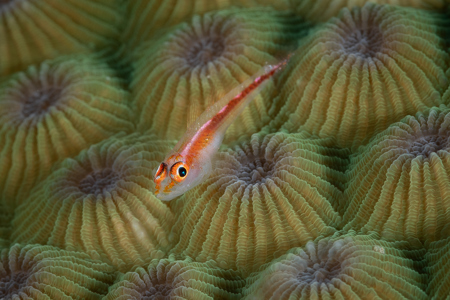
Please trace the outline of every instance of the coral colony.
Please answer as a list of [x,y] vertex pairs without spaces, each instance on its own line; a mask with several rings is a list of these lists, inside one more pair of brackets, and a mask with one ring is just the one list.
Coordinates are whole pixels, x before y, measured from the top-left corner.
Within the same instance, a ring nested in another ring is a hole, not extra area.
[[[274,299],[446,299],[450,288],[450,0],[9,0],[0,3],[0,299]],[[193,137],[214,138],[218,128],[221,134],[208,154],[198,151],[194,167],[178,153],[179,145],[189,144]],[[200,133],[210,118],[233,108],[235,95],[243,103],[224,126]],[[162,200],[159,177],[191,184]],[[259,76],[288,57],[286,64],[256,89],[246,90]],[[207,170],[198,180],[189,180],[203,164]]]

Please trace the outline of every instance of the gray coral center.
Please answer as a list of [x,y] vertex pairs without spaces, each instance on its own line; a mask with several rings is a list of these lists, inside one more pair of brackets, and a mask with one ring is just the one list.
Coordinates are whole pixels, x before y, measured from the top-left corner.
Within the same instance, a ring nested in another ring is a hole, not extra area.
[[343,49],[344,47],[346,53],[355,55],[364,58],[374,57],[376,53],[381,51],[382,47],[382,34],[378,27],[374,26],[361,26],[360,28],[356,27],[352,32],[345,36],[343,44]]
[[341,271],[341,265],[339,261],[332,259],[325,261],[309,261],[307,268],[301,272],[297,275],[297,279],[301,282],[305,283],[310,284],[314,282],[321,283],[330,283],[332,279],[338,276]]
[[448,148],[448,137],[441,135],[429,135],[427,136],[423,136],[416,139],[412,142],[409,151],[412,154],[416,156],[422,156],[426,158],[430,156],[434,152],[444,149]]
[[19,272],[11,274],[10,274],[4,277],[0,278],[0,299],[4,299],[7,300],[12,299],[12,296],[18,293],[26,284],[27,279],[29,274],[25,272]]
[[167,300],[171,299],[170,292],[171,294],[172,289],[173,289],[171,285],[167,284],[156,284],[148,289],[148,290],[144,292],[141,299],[146,300]]
[[119,178],[119,176],[116,172],[109,168],[102,169],[103,170],[90,173],[85,178],[80,181],[79,185],[79,189],[86,194],[92,194],[97,195],[101,194],[105,192],[110,192],[114,188],[116,183]]
[[39,115],[43,114],[48,111],[51,107],[59,101],[62,95],[62,88],[54,86],[49,86],[51,87],[36,89],[30,93],[24,96],[25,98],[23,103],[22,113],[24,117],[28,117],[34,115]]
[[186,60],[192,67],[206,65],[210,62],[221,56],[225,48],[223,41],[223,38],[215,34],[211,34],[194,41],[190,47],[186,55]]
[[274,163],[264,158],[253,158],[242,164],[240,168],[237,173],[237,177],[248,184],[264,183],[267,179],[271,177],[274,171]]

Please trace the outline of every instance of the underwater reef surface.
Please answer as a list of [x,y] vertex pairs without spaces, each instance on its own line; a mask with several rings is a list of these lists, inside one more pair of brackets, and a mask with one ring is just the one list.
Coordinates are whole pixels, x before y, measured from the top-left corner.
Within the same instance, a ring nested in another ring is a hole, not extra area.
[[[442,0],[60,0],[0,0],[0,299],[393,299],[446,299],[450,291],[450,0]],[[228,129],[209,177],[187,192],[167,203],[155,197],[154,173],[189,125],[209,106],[264,67],[290,56],[287,66],[274,77]]]

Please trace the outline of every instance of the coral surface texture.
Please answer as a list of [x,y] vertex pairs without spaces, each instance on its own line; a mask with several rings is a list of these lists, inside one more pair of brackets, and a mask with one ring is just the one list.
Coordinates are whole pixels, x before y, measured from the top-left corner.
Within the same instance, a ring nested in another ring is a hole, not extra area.
[[0,0],[0,300],[44,299],[225,300],[425,299],[450,299],[450,0]]

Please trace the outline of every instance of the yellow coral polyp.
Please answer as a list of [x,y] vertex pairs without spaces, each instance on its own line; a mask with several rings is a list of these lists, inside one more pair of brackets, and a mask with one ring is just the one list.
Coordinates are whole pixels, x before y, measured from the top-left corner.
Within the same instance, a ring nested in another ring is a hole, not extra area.
[[344,171],[347,161],[348,151],[334,148],[332,139],[316,139],[306,134],[290,134],[279,133],[268,135],[260,134],[252,136],[251,140],[219,154],[213,172],[204,183],[188,192],[177,200],[172,207],[179,215],[171,233],[180,238],[178,243],[171,252],[192,257],[199,261],[214,259],[224,268],[236,268],[246,274],[295,246],[300,246],[321,235],[331,235],[340,222],[340,217],[334,209],[342,195]]
[[392,124],[389,128],[374,137],[370,143],[351,156],[349,169],[347,174],[349,182],[345,192],[346,207],[342,207],[344,215],[345,228],[359,229],[379,232],[385,238],[392,240],[406,239],[413,241],[432,241],[442,238],[442,230],[450,220],[449,210],[450,206],[450,179],[448,175],[449,166],[450,137],[449,133],[450,111],[445,105],[414,116],[408,116],[400,122]]
[[110,285],[115,281],[115,271],[113,267],[103,262],[91,259],[87,254],[78,252],[64,251],[54,247],[38,245],[29,245],[23,246],[16,244],[10,248],[0,251],[0,299],[101,299],[107,292]]
[[148,266],[135,268],[134,270],[120,276],[117,282],[111,287],[105,300],[173,299],[199,300],[203,299],[241,299],[240,293],[245,284],[237,272],[230,270],[221,270],[214,261],[210,261],[203,263],[196,263],[189,257],[183,260],[177,260],[170,256],[168,259],[157,260],[153,260]]
[[133,135],[113,137],[82,152],[73,159],[66,159],[43,181],[32,190],[29,197],[25,199],[23,205],[18,207],[12,223],[12,237],[14,242],[47,244],[70,250],[83,251],[95,257],[105,257],[117,267],[123,269],[163,255],[170,245],[168,234],[174,222],[171,210],[154,196],[153,171],[171,146],[170,141],[157,141],[154,136]]
[[438,33],[449,31],[445,16],[437,13],[395,6],[368,4],[361,8],[343,9],[339,16],[320,26],[305,39],[291,60],[290,67],[281,79],[281,90],[275,101],[272,110],[278,114],[273,122],[272,127],[285,129],[289,131],[306,130],[321,137],[334,136],[341,147],[357,147],[368,142],[369,138],[407,115],[412,115],[423,109],[443,103],[441,96],[448,87],[448,79],[445,73],[448,67],[450,56],[444,49],[445,41]]
[[[189,21],[181,24],[164,35],[143,45],[135,53],[135,68],[133,80],[131,85],[134,104],[139,115],[138,129],[144,131],[150,129],[162,137],[179,139],[186,130],[189,124],[210,105],[257,72],[265,65],[275,61],[275,56],[288,49],[288,41],[292,42],[304,34],[307,24],[287,13],[278,12],[272,9],[229,9],[195,16]],[[268,110],[271,101],[263,91],[243,112],[228,130],[225,137],[225,142],[232,141],[241,135],[254,133],[269,122]]]
[[120,0],[98,0],[94,1],[86,0],[11,0],[0,4],[0,38],[2,45],[0,52],[0,74],[4,75],[21,70],[32,64],[40,63],[46,59],[54,58],[63,54],[81,53],[88,53],[93,50],[104,47],[112,43],[113,39],[119,37],[119,27],[122,23],[122,16],[119,10],[121,6]]
[[0,159],[0,197],[11,209],[19,204],[36,182],[45,177],[55,162],[75,155],[89,146],[121,131],[132,131],[134,127],[131,110],[128,103],[130,95],[123,88],[123,83],[105,63],[100,61],[94,56],[76,56],[59,57],[36,66],[31,66],[26,70],[4,78],[0,82]]
[[271,299],[275,300],[316,299],[428,299],[425,290],[428,275],[419,273],[416,269],[422,269],[425,264],[421,259],[424,254],[424,250],[409,250],[410,246],[407,242],[388,242],[381,240],[377,234],[363,235],[356,235],[354,231],[343,235],[338,234],[329,238],[320,238],[313,242],[308,242],[303,248],[293,248],[281,257],[262,267],[259,273],[254,273],[248,277],[243,299]]

